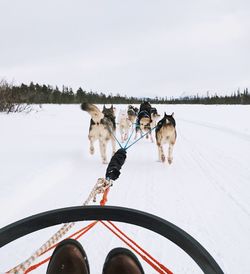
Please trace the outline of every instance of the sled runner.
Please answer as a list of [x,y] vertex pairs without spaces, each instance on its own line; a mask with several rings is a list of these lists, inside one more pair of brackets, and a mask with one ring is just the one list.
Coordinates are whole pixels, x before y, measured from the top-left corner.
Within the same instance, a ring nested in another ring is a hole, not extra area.
[[190,256],[198,265],[204,273],[211,274],[222,274],[223,272],[211,255],[192,237],[187,233],[173,224],[161,218],[151,214],[133,209],[120,207],[108,206],[79,206],[73,207],[59,209],[45,212],[20,220],[5,227],[0,230],[0,247],[1,247],[19,238],[28,234],[47,227],[63,223],[73,222],[87,220],[107,220],[127,223],[139,226],[150,230],[161,235],[176,244]]

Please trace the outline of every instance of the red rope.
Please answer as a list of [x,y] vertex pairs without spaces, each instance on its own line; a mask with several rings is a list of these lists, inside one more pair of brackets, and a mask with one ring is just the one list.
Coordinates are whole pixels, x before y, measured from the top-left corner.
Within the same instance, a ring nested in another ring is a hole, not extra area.
[[49,257],[44,260],[36,264],[29,267],[24,273],[25,274],[26,274],[34,270],[50,260],[51,257]]
[[[97,223],[99,221],[95,221],[91,223],[83,228],[72,234],[66,238],[65,239],[73,238],[76,235],[82,232],[84,232],[80,235],[82,236],[84,234]],[[60,243],[57,243],[55,244],[40,254],[39,256],[41,256],[57,246]],[[79,237],[74,238],[77,240]],[[86,232],[85,231],[86,229]]]
[[[80,233],[75,239],[76,240],[80,238],[82,236],[98,223],[98,221],[94,221],[87,226],[83,228],[66,238],[66,239],[71,238]],[[34,270],[44,264],[50,260],[51,256],[42,261],[29,267],[24,273],[25,274],[30,272]],[[58,245],[60,243],[58,243],[56,244],[45,251],[41,254],[39,256],[43,255],[44,254]]]
[[[114,224],[110,221],[106,221],[112,226],[113,226],[116,231],[117,231],[124,237],[129,241],[141,251],[146,255],[147,256],[145,256],[137,250],[117,233],[105,223],[103,221],[99,221],[105,226],[119,238],[125,243],[132,249],[145,261],[150,265],[157,271],[160,273],[165,274],[165,273],[169,274],[173,274],[173,272],[154,258],[147,252],[134,241],[130,238],[123,232]],[[110,187],[107,189],[106,189],[103,195],[103,197],[100,203],[101,206],[104,206],[106,203],[108,199],[107,198],[110,188]],[[154,263],[151,262],[153,261]]]
[[110,221],[107,222],[111,225],[121,234],[134,245],[140,250],[147,256],[162,269],[169,274],[173,274],[172,273],[167,267],[163,265],[154,258],[146,251],[141,247],[134,241],[130,238],[122,231],[113,223]]
[[110,187],[108,187],[104,192],[102,199],[100,202],[100,205],[103,206],[105,205],[108,200],[107,197],[110,190]]
[[[161,267],[163,266],[163,265],[158,262],[158,261],[154,259],[154,260],[156,263],[153,262],[145,256],[135,248],[127,241],[118,234],[115,230],[110,227],[105,223],[103,221],[99,221],[114,234],[126,244],[134,251],[145,261],[153,268],[159,273],[161,274],[165,274],[165,273],[169,274],[173,274],[173,272],[168,269],[164,266],[164,271],[160,268]],[[126,236],[126,238],[130,240],[130,238]],[[145,252],[146,255],[149,253]],[[143,250],[141,247],[140,250]],[[138,246],[137,243],[136,245]],[[132,240],[131,242],[133,242]],[[151,255],[150,257],[152,257]],[[161,266],[159,267],[157,266]]]
[[75,240],[77,240],[87,232],[99,222],[100,221],[94,221],[88,228],[75,238]]
[[[95,221],[93,222],[87,226],[79,230],[65,239],[72,238],[76,235],[79,234],[75,239],[76,240],[80,238],[82,236],[94,226],[98,221]],[[24,274],[28,273],[34,270],[50,260],[50,257],[49,257],[44,260],[38,263],[31,266],[26,270]],[[103,206],[106,204],[107,200],[107,198],[109,191],[110,188],[107,188],[104,192],[102,199],[100,202],[100,205]],[[38,256],[40,256],[46,253],[57,246],[60,243],[57,243],[49,248],[45,251]]]
[[[129,237],[122,231],[113,223],[110,221],[106,221],[114,228],[112,228],[104,222],[100,220],[101,223],[107,228],[115,235],[126,244],[134,251],[145,261],[154,269],[159,273],[162,274],[173,274],[173,272],[159,262],[154,258],[134,241]],[[74,239],[76,240],[80,238],[82,236],[98,223],[100,221],[94,221],[85,227],[79,230],[68,237],[65,239],[72,238],[77,235],[79,235]],[[26,274],[34,270],[50,260],[51,257],[49,257],[36,264],[29,267],[24,273],[25,274]],[[100,202],[100,205],[103,206],[107,203],[107,198],[110,188],[107,188],[104,192],[102,199]],[[42,253],[41,252],[40,256],[44,254],[58,245],[59,243],[54,245]],[[117,234],[120,233],[121,235]],[[139,249],[140,251],[136,250]]]

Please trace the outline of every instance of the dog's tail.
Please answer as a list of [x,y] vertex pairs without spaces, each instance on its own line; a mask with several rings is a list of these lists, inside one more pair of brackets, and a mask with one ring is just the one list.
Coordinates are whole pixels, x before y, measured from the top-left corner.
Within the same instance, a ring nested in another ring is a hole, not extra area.
[[94,105],[89,103],[82,103],[81,105],[81,109],[84,111],[88,112],[90,115],[92,119],[95,123],[100,123],[101,119],[105,116],[104,115],[97,106]]

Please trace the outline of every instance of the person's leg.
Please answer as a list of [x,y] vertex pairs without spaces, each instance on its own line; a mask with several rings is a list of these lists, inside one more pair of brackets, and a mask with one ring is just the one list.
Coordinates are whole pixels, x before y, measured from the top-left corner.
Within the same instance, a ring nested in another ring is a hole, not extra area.
[[107,256],[103,267],[103,271],[102,274],[144,274],[143,268],[142,267],[139,261],[135,255],[129,250],[124,248],[116,248],[112,250],[111,250]]
[[83,248],[80,243],[75,240],[71,239],[68,239],[64,240],[57,246],[52,255],[46,272],[48,274],[84,274],[88,274],[90,273],[89,268],[87,257],[85,252]]

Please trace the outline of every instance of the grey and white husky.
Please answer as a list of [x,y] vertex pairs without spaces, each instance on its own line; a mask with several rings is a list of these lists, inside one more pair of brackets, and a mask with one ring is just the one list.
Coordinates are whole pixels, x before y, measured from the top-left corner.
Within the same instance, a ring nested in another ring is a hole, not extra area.
[[114,155],[116,148],[115,133],[116,129],[115,116],[115,109],[112,105],[109,109],[104,106],[102,111],[96,106],[92,104],[88,103],[81,103],[81,109],[89,113],[91,117],[88,137],[90,142],[90,154],[94,154],[94,142],[99,139],[99,146],[103,164],[107,164],[107,152],[106,154],[108,140],[112,142],[112,151]]
[[173,160],[173,147],[176,141],[177,136],[176,127],[176,123],[174,117],[174,113],[170,114],[172,115],[168,115],[164,112],[164,116],[157,124],[155,135],[156,137],[156,143],[158,147],[159,157],[159,161],[165,162],[165,156],[163,148],[163,145],[167,143],[169,144],[168,151],[168,157],[167,159],[169,164],[171,164]]

